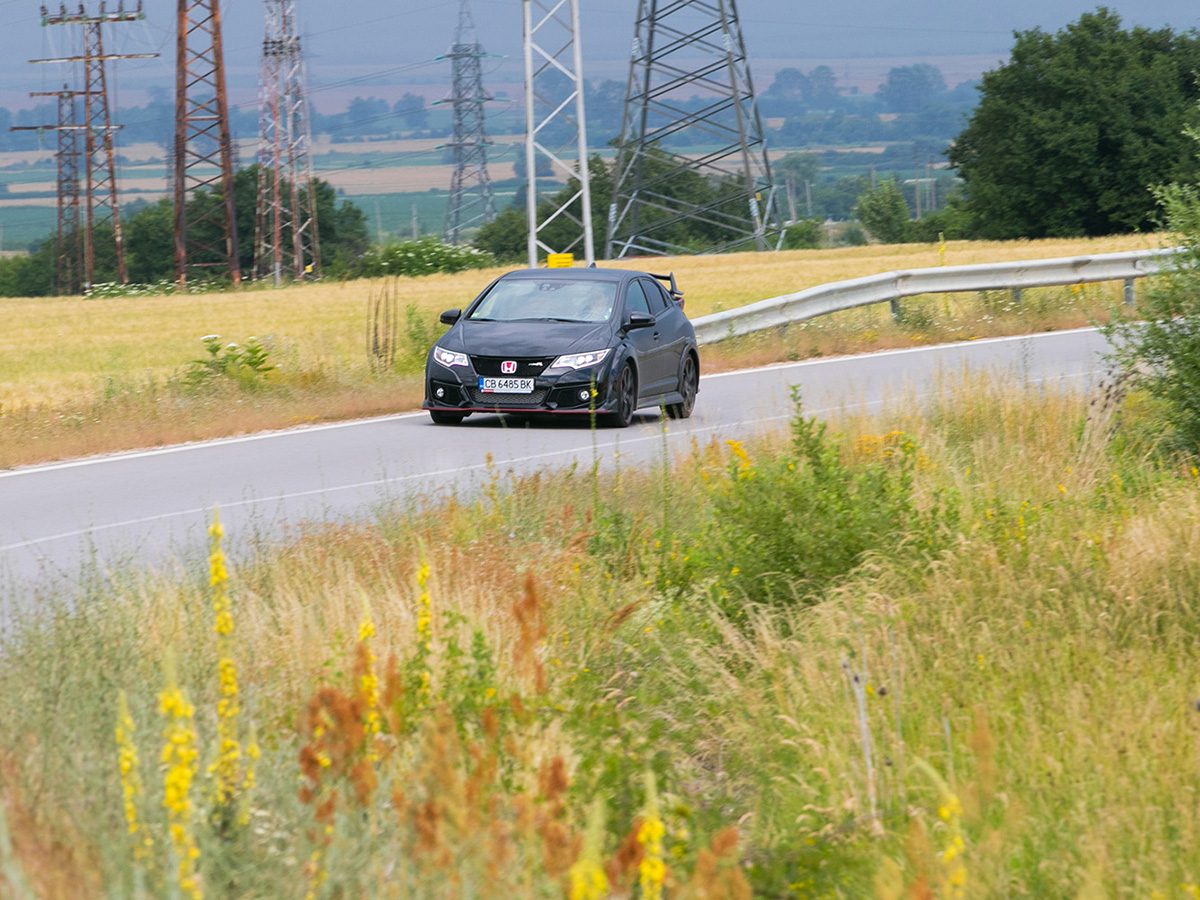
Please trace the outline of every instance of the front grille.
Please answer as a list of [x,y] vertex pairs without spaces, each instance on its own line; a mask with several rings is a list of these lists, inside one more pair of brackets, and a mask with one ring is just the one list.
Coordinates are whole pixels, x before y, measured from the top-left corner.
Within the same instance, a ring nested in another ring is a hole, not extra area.
[[[487,357],[483,356],[472,356],[471,361],[476,373],[481,376],[496,377],[534,377],[541,376],[548,369],[554,358]],[[517,367],[515,372],[503,372],[500,367],[504,361],[516,362]]]
[[493,408],[539,408],[543,406],[547,394],[546,390],[536,390],[531,393],[486,393],[474,388],[467,388],[473,406]]

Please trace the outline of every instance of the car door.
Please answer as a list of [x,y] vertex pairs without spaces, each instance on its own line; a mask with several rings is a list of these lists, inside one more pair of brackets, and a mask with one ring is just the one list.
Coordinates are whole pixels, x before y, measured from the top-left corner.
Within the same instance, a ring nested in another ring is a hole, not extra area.
[[[634,349],[639,373],[639,395],[643,398],[652,396],[662,393],[664,378],[661,334],[656,320],[655,325],[634,329],[629,329],[626,337]],[[642,279],[634,279],[627,284],[625,302],[625,313],[638,312],[654,315]]]
[[688,348],[690,328],[682,308],[656,280],[640,280],[649,300],[652,314],[656,317],[656,330],[659,334],[658,341],[663,382],[662,392],[672,392],[678,389],[679,377],[682,367],[682,357]]

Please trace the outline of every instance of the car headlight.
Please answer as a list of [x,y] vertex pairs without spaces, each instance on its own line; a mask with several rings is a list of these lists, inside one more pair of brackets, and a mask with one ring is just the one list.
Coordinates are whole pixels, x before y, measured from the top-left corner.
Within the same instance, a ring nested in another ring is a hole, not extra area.
[[447,350],[439,346],[434,348],[434,359],[439,363],[447,367],[462,366],[469,366],[469,361],[467,355],[460,353]]
[[602,350],[564,355],[556,358],[549,369],[582,369],[597,365],[608,356],[611,350],[607,348]]

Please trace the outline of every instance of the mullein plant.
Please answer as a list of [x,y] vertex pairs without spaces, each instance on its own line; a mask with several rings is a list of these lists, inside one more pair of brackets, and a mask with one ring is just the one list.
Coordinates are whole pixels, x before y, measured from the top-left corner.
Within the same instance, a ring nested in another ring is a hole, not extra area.
[[382,727],[380,708],[379,680],[375,670],[376,657],[372,649],[371,639],[376,634],[368,602],[364,596],[362,617],[360,622],[357,649],[360,698],[363,706],[364,726],[368,743],[367,760],[372,763],[379,762],[378,744]]
[[234,623],[228,586],[229,576],[222,541],[224,534],[218,511],[214,510],[212,523],[208,531],[210,539],[209,577],[214,617],[213,628],[217,638],[219,696],[217,708],[217,757],[207,770],[213,781],[213,804],[211,816],[214,827],[221,833],[228,833],[236,822],[244,820],[237,808],[239,790],[245,783],[242,771],[242,752],[239,730],[240,702],[236,663],[233,657],[233,641]]
[[592,803],[589,810],[583,849],[579,857],[569,870],[569,881],[568,896],[569,900],[604,900],[609,894],[609,885],[606,873],[602,863],[602,853],[605,830],[605,819],[606,809],[603,798],[597,797]]
[[139,808],[144,796],[144,790],[140,772],[139,756],[135,738],[135,728],[125,691],[121,690],[118,695],[118,712],[115,734],[127,832],[132,843],[134,860],[140,865],[150,858],[154,844],[153,839],[141,819]]
[[660,815],[656,781],[652,772],[646,774],[646,786],[647,794],[644,816],[637,834],[637,840],[643,850],[643,855],[638,867],[639,879],[642,900],[661,900],[667,871],[663,858],[663,846],[662,841],[665,831],[665,827]]
[[194,828],[194,805],[192,797],[192,785],[198,770],[198,750],[193,707],[177,684],[173,657],[169,654],[165,663],[165,686],[159,696],[159,712],[166,720],[163,732],[163,747],[160,760],[164,773],[164,807],[167,813],[169,844],[174,857],[175,881],[179,894],[188,900],[203,900],[203,889],[197,869],[199,854]]

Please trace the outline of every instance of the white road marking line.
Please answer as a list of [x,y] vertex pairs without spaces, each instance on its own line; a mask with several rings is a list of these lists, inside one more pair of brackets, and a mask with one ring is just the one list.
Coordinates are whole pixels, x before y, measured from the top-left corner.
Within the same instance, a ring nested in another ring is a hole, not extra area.
[[360,426],[365,424],[412,418],[425,415],[425,411],[415,411],[368,418],[314,425],[303,425],[281,430],[265,431],[249,435],[192,442],[154,449],[127,451],[88,457],[69,461],[22,467],[0,472],[0,479],[28,474],[57,471],[118,461],[149,458],[218,446],[232,445]]

